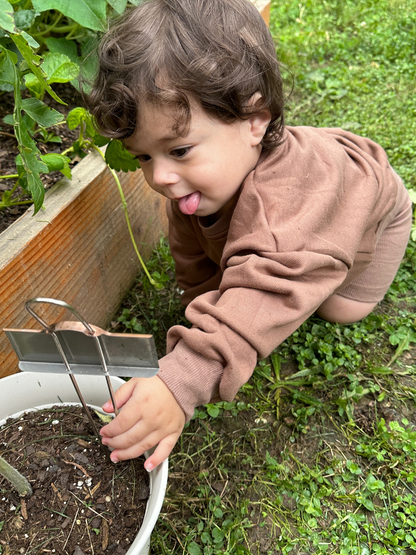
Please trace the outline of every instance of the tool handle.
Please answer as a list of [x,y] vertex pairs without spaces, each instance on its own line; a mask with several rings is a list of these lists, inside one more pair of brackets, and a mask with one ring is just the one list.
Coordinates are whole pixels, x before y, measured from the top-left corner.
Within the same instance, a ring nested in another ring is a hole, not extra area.
[[85,334],[89,336],[93,335],[93,336],[97,337],[101,335],[111,335],[111,333],[97,326],[90,324],[89,325],[93,332],[93,333],[90,332],[86,333],[85,326],[81,322],[67,321],[60,321],[50,326],[55,332],[57,331],[70,330],[80,332]]
[[38,315],[34,310],[31,305],[36,304],[43,303],[56,305],[65,308],[74,314],[79,321],[88,331],[90,335],[94,335],[94,331],[91,326],[74,308],[67,303],[63,301],[51,298],[36,297],[25,302],[25,306],[26,310],[46,329],[51,333],[54,329]]

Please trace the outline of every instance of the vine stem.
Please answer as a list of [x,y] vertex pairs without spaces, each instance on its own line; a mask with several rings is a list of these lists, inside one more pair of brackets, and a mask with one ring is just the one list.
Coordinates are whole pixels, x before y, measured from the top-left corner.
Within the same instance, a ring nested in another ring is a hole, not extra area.
[[157,286],[157,284],[150,275],[148,270],[141,256],[136,243],[133,233],[128,213],[127,207],[127,203],[125,199],[124,193],[122,189],[121,184],[116,172],[106,163],[104,154],[96,145],[92,144],[92,148],[100,155],[106,164],[113,176],[120,194],[122,205],[125,215],[127,225],[132,243],[135,251],[139,259],[141,265],[146,275],[150,282],[153,286]]
[[0,179],[8,179],[17,178],[20,176],[17,174],[12,174],[8,175],[4,175],[0,176]]

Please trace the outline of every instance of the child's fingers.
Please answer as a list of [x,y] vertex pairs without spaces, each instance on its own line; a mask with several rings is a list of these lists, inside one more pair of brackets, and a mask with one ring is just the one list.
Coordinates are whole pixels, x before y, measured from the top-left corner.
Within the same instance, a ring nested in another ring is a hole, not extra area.
[[156,445],[157,446],[153,454],[146,460],[145,465],[146,470],[150,471],[164,461],[170,454],[180,434],[181,433],[173,433],[161,439],[160,438],[160,433],[155,432],[150,434],[141,442],[133,445],[126,449],[115,449],[110,456],[114,463],[115,462],[136,458],[138,457]]
[[146,461],[144,465],[145,469],[150,472],[152,470],[160,464],[166,459],[167,459],[174,447],[178,439],[179,435],[171,434],[162,440],[158,445],[154,452]]
[[125,428],[125,431],[115,434],[106,433],[106,429],[103,428],[100,432],[102,436],[102,443],[113,449],[128,449],[135,445],[141,444],[153,433],[158,433],[160,434],[152,445],[145,445],[142,452],[156,444],[161,438],[161,430],[153,425],[151,421],[141,419],[132,425]]
[[[129,399],[135,387],[135,380],[131,379],[114,392],[114,398],[117,408],[121,408]],[[101,408],[106,412],[114,412],[114,408],[110,399]]]
[[[125,437],[125,433],[134,428],[139,439],[142,437],[145,432],[141,432],[140,429],[143,422],[141,414],[141,406],[131,396],[125,406],[125,408],[119,412],[118,416],[100,430],[101,437],[111,438],[116,437],[120,438]],[[117,398],[115,403],[118,403]]]

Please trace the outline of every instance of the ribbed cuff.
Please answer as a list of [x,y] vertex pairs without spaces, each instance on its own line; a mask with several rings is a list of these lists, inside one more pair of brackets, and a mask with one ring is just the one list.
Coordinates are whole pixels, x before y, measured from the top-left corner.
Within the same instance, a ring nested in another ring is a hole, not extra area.
[[179,341],[172,352],[159,360],[159,365],[160,369],[158,375],[169,389],[175,398],[185,414],[187,423],[192,418],[195,407],[208,403],[213,399],[219,397],[219,386],[223,371],[223,365],[218,361],[207,359],[186,345],[184,341]]

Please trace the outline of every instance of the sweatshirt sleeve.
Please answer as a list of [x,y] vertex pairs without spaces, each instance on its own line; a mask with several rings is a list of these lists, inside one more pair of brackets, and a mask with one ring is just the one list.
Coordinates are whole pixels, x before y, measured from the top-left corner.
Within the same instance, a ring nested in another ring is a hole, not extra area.
[[[253,172],[246,180],[234,214],[221,264],[223,275],[218,290],[206,292],[189,303],[186,314],[193,328],[175,326],[168,331],[168,354],[160,360],[160,377],[170,389],[189,420],[196,406],[207,403],[213,398],[231,401],[241,386],[250,378],[259,357],[264,358],[304,322],[344,281],[360,248],[371,253],[375,242],[375,232],[381,211],[375,213],[374,208],[380,198],[381,178],[361,156],[359,163],[341,146],[323,144],[320,149],[309,147],[314,142],[302,135],[284,146],[283,161],[276,173],[276,161]],[[385,203],[383,214],[394,204],[389,195]]]

